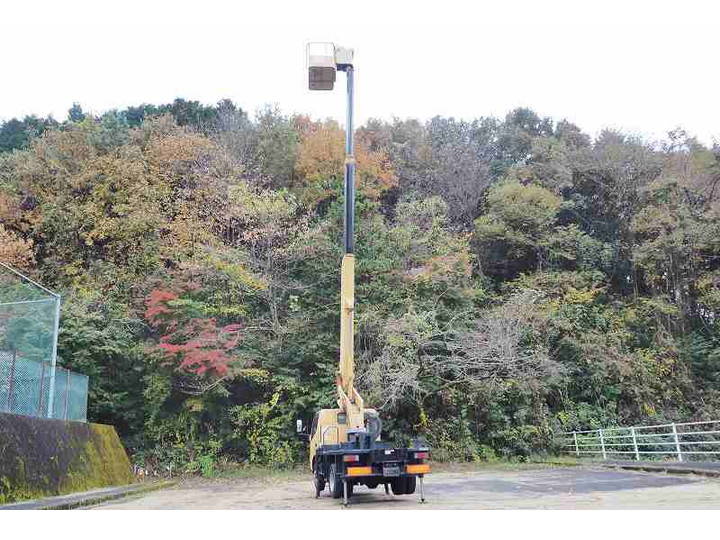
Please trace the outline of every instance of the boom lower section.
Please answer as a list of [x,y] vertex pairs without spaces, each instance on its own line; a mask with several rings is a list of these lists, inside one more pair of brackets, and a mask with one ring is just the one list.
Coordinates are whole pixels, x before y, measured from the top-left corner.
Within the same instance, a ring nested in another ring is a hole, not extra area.
[[341,268],[341,324],[339,369],[336,382],[338,398],[338,407],[347,414],[347,425],[351,428],[359,429],[364,427],[364,402],[354,386],[354,272],[355,262],[354,255],[349,253],[344,255]]

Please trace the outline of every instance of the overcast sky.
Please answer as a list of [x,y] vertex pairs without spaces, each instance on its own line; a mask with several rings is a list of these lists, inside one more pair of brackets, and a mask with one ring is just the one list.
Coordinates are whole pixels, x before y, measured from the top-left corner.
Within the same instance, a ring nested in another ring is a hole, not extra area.
[[276,104],[284,111],[343,119],[343,85],[332,94],[307,91],[304,44],[309,40],[333,41],[356,48],[358,121],[372,117],[414,117],[425,119],[438,115],[471,118],[489,115],[501,116],[516,106],[529,106],[543,116],[570,120],[593,135],[605,127],[619,128],[655,139],[679,125],[708,144],[720,139],[719,75],[720,39],[718,11],[705,2],[541,2],[506,1],[499,7],[457,8],[452,0],[431,2],[349,2],[355,9],[349,25],[337,10],[341,2],[221,2],[205,0],[171,2],[35,2],[27,0],[18,8],[5,7],[0,24],[0,57],[3,63],[0,84],[0,120],[33,113],[63,119],[74,100],[93,113],[140,103],[165,103],[179,96],[211,104],[227,96],[250,112],[265,104]]

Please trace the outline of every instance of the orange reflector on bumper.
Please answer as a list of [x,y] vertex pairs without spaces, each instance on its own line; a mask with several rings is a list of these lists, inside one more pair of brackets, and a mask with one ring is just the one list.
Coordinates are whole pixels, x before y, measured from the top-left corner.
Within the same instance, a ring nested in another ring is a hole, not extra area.
[[426,463],[422,464],[410,464],[406,466],[406,472],[409,474],[424,474],[430,472],[430,465]]
[[372,467],[367,466],[365,467],[347,467],[347,476],[355,476],[372,475]]

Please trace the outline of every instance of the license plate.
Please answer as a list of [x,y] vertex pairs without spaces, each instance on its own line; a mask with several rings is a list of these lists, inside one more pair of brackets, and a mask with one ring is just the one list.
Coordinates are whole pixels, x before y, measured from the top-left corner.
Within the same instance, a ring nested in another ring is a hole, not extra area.
[[383,466],[383,476],[388,477],[396,477],[400,475],[400,470],[399,466]]

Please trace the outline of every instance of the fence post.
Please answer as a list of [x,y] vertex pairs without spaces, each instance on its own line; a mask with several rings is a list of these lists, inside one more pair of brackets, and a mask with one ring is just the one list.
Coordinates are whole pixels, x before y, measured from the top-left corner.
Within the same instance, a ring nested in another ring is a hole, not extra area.
[[54,412],[55,384],[57,357],[57,351],[59,331],[59,326],[61,311],[61,296],[48,290],[55,298],[55,313],[54,322],[53,345],[51,359],[51,371],[49,389],[49,393],[47,413],[47,418],[54,418]]
[[681,462],[683,461],[682,456],[681,448],[680,446],[678,434],[675,423],[672,423],[672,431],[674,439],[678,461]]
[[64,419],[67,420],[68,418],[68,400],[70,388],[70,370],[66,370],[66,383],[65,387],[64,406]]
[[44,402],[43,397],[44,382],[45,368],[45,363],[43,360],[41,363],[40,386],[39,384],[39,400],[38,405],[37,416],[42,416],[43,402]]
[[10,369],[10,373],[8,387],[7,411],[12,413],[14,386],[14,382],[16,361],[16,357],[17,351],[13,349],[13,352]]
[[603,459],[606,460],[607,456],[604,442],[603,431],[602,429],[598,429],[601,447]]
[[640,460],[639,452],[636,435],[635,429],[636,428],[632,427],[630,429],[631,431],[633,446],[635,454],[636,460]]
[[574,431],[573,430],[573,435],[575,448],[576,456],[578,456],[580,455],[577,437],[577,433]]

